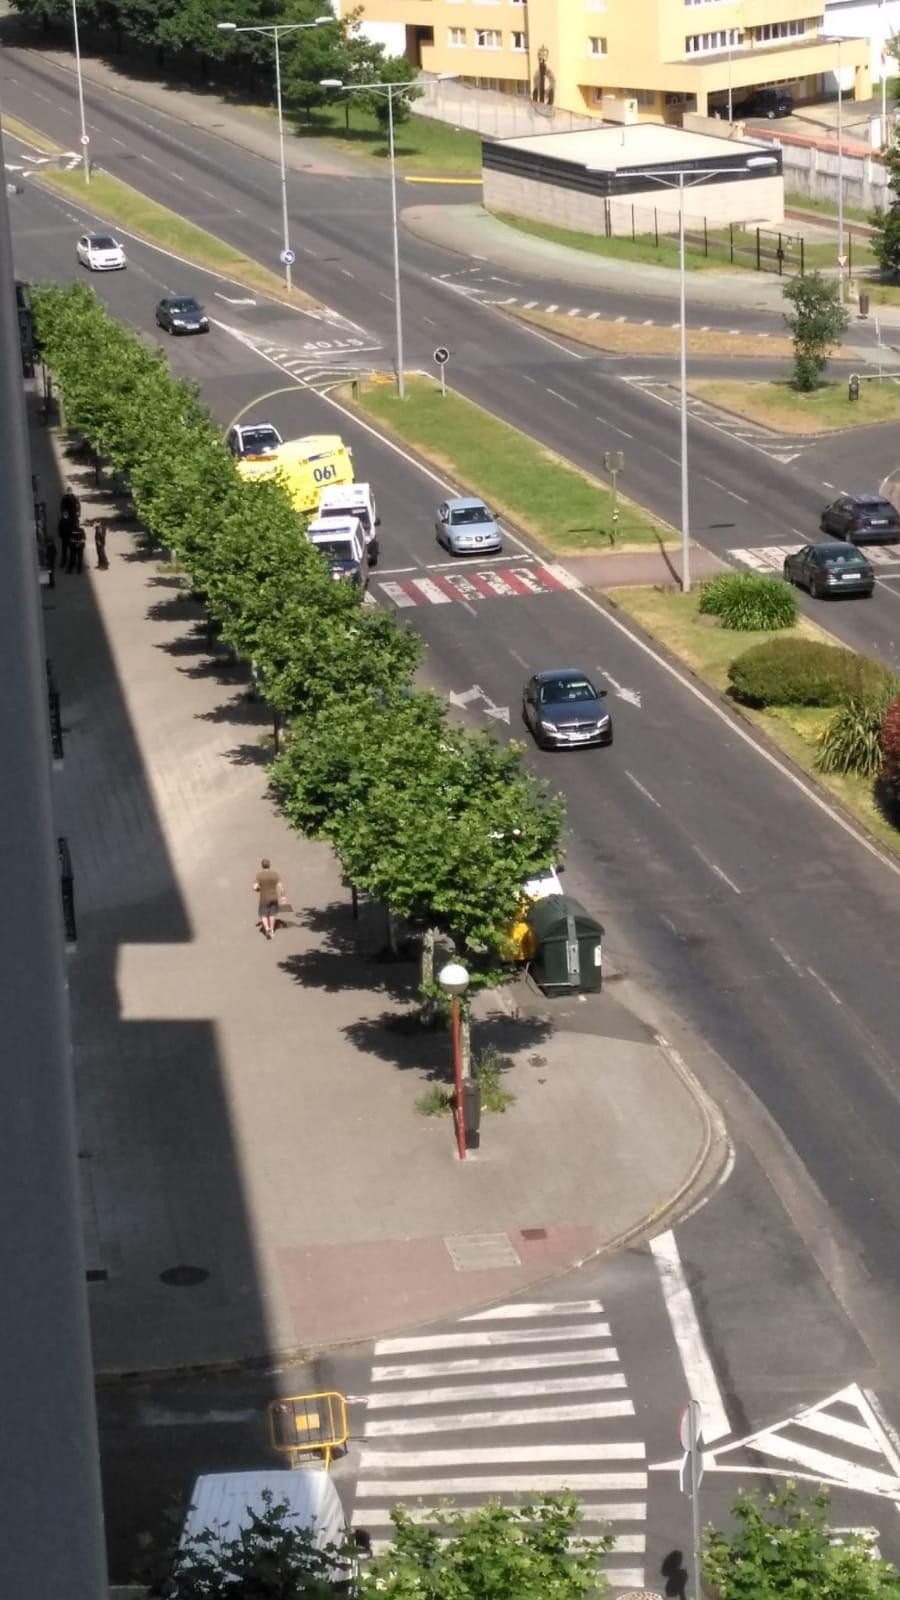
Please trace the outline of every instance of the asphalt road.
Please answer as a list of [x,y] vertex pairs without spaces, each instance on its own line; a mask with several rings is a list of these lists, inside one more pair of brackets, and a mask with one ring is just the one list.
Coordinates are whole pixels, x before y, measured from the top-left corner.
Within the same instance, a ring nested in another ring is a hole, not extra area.
[[[567,793],[571,834],[568,883],[607,923],[613,964],[730,1099],[739,1131],[753,1118],[782,1132],[755,1173],[756,1204],[731,1187],[688,1223],[691,1255],[705,1284],[703,1316],[735,1400],[733,1425],[777,1422],[783,1401],[816,1403],[825,1375],[810,1358],[811,1328],[827,1341],[823,1364],[834,1389],[873,1374],[896,1420],[891,1359],[897,1282],[895,1153],[900,1135],[894,1046],[899,1022],[892,951],[900,878],[782,769],[766,761],[741,728],[621,629],[604,607],[563,589],[525,555],[513,562],[466,567],[467,574],[518,572],[518,594],[475,595],[403,607],[430,643],[430,677],[446,694],[480,686],[496,705],[509,707],[514,732],[521,682],[531,669],[571,658],[615,685],[616,744],[608,751],[528,758]],[[597,422],[635,435],[634,472],[659,499],[670,492],[673,427],[669,409],[604,363],[536,352],[531,336],[498,323],[493,313],[466,305],[455,344],[461,385],[587,465],[596,458]],[[744,544],[756,522],[784,537],[786,503],[800,528],[817,510],[813,476],[802,460],[785,466],[723,434],[704,446],[695,441],[695,526],[730,519],[727,537]],[[372,592],[381,604],[397,601],[379,585],[440,572],[430,524],[441,487],[354,422],[340,416],[339,428],[354,445],[359,475],[371,477],[382,511],[384,556]],[[200,383],[223,426],[241,407],[291,380],[255,349],[217,329],[208,339],[171,342],[172,366]],[[28,277],[74,275],[71,207],[30,191],[14,202],[17,266]],[[152,305],[177,269],[159,253],[136,245],[127,273],[95,281],[113,311],[152,334]],[[265,402],[272,419],[294,433],[334,426],[338,416],[325,398],[294,386]],[[781,1208],[798,1210],[792,1150],[824,1201],[792,1252]],[[832,607],[835,617],[878,617],[894,600],[887,593],[865,608]],[[255,314],[227,306],[227,318],[261,345]],[[223,286],[192,272],[191,281],[211,303]],[[552,409],[539,387],[548,380],[567,398]],[[647,1377],[647,1402],[661,1418],[663,1399]],[[474,721],[485,715],[477,697],[464,714]],[[771,1342],[773,1317],[782,1335],[776,1357]]]

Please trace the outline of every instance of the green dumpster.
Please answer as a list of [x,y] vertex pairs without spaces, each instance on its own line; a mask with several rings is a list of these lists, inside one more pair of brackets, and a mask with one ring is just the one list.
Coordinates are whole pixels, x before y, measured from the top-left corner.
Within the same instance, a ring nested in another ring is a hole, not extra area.
[[537,901],[529,908],[526,919],[533,935],[535,952],[530,964],[530,970],[537,983],[545,992],[566,993],[598,991],[602,983],[602,943],[604,928],[577,900],[567,895],[556,895]]

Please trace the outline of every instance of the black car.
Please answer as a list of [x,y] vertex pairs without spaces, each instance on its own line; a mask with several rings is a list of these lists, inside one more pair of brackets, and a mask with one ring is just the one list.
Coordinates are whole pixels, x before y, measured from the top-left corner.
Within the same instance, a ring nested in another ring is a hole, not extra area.
[[819,599],[840,594],[861,594],[869,598],[874,592],[875,570],[860,552],[844,543],[824,542],[805,546],[785,558],[783,570],[785,580],[808,590],[811,596]]
[[573,668],[536,673],[526,684],[523,693],[523,718],[540,748],[566,748],[593,744],[608,745],[613,741],[612,720],[603,703],[608,692],[604,689],[597,689],[585,673]]
[[891,502],[877,495],[841,495],[822,511],[820,521],[821,531],[856,544],[867,542],[883,542],[892,543],[900,539],[900,516]]
[[794,102],[792,96],[785,90],[774,88],[767,88],[757,90],[733,105],[733,116],[737,119],[760,118],[774,119],[791,115],[794,110]]
[[172,334],[204,333],[209,331],[209,319],[203,308],[194,297],[186,295],[164,297],[158,302],[155,312],[156,325]]

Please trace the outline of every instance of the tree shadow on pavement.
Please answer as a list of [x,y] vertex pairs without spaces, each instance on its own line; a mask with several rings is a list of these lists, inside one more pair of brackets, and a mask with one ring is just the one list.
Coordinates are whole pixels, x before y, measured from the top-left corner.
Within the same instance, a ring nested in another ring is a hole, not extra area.
[[[385,1011],[380,1016],[358,1019],[341,1029],[345,1037],[359,1052],[370,1055],[403,1071],[416,1071],[428,1082],[450,1082],[453,1077],[452,1049],[449,1028],[443,1025],[431,1026],[421,1021],[417,1010],[400,1013]],[[540,1020],[521,1022],[497,1012],[486,1018],[474,1020],[472,1026],[473,1060],[490,1050],[501,1075],[514,1068],[525,1051],[533,1052],[524,1063],[538,1071],[546,1064],[538,1051],[553,1032],[553,1024]]]
[[295,924],[318,936],[320,941],[316,948],[291,954],[281,965],[297,984],[334,993],[351,990],[383,993],[402,1003],[409,1003],[418,993],[419,971],[415,955],[402,946],[399,956],[393,956],[384,947],[384,920],[379,908],[366,900],[360,903],[358,919],[353,917],[352,904],[349,900],[332,902],[323,907],[308,908],[295,917]]
[[253,766],[264,767],[268,765],[272,758],[272,750],[270,738],[265,738],[262,742],[239,744],[222,753],[225,759],[235,765],[248,767]]
[[[272,728],[272,712],[264,702],[249,696],[247,690],[243,689],[210,711],[194,713],[196,719],[212,724],[234,723],[247,727]],[[192,677],[208,676],[216,671],[220,664],[214,661],[201,667],[179,667],[178,670]],[[232,677],[222,682],[234,683],[233,668]]]

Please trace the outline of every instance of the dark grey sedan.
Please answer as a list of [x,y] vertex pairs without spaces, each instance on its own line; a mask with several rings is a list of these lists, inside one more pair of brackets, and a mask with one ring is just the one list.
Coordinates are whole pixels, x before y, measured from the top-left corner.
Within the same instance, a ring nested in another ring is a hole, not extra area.
[[596,687],[586,674],[576,669],[558,669],[535,674],[526,684],[523,694],[523,718],[541,749],[611,744],[613,740],[612,720],[604,704],[607,691]]
[[186,295],[164,297],[156,304],[155,317],[157,326],[174,335],[193,333],[204,333],[209,331],[209,319],[203,308],[194,297]]
[[900,542],[900,515],[891,502],[880,496],[868,494],[847,494],[840,496],[822,511],[819,523],[823,532],[856,544],[867,542]]
[[831,541],[803,547],[785,558],[783,571],[786,581],[808,590],[811,596],[821,599],[839,594],[861,594],[870,598],[874,590],[875,576],[873,567],[862,553],[844,543]]

